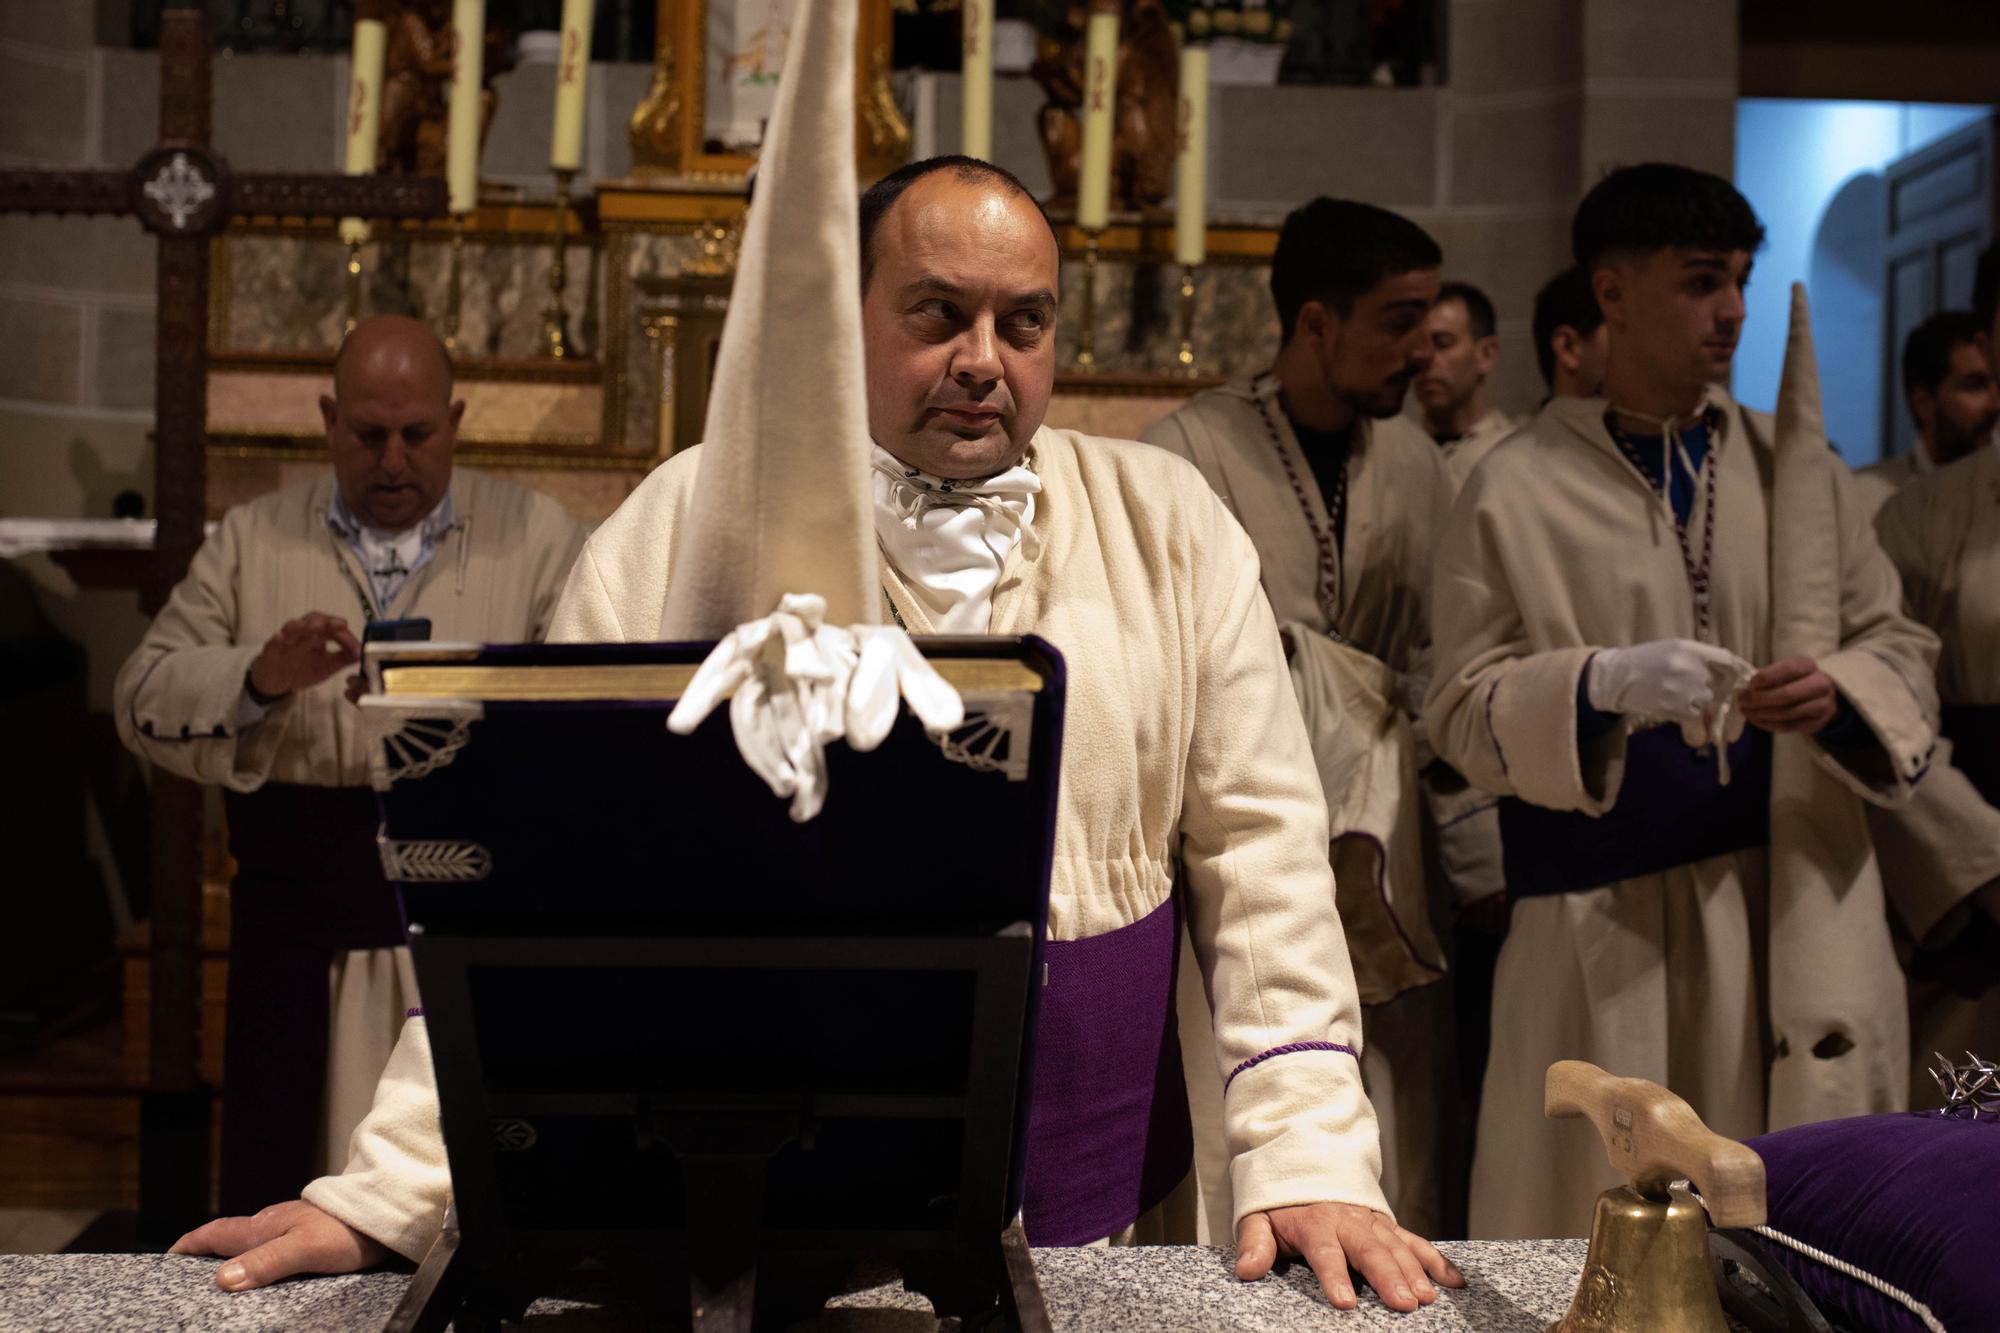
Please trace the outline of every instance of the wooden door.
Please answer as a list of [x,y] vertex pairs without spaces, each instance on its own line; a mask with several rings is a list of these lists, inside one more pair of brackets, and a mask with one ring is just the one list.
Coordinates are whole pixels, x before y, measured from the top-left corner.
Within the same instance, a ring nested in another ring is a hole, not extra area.
[[1909,453],[1915,436],[1902,393],[1901,354],[1908,333],[1937,310],[1970,308],[1976,258],[1993,237],[1995,210],[1995,120],[1989,117],[1892,163],[1884,171],[1885,184],[1883,438],[1889,457]]

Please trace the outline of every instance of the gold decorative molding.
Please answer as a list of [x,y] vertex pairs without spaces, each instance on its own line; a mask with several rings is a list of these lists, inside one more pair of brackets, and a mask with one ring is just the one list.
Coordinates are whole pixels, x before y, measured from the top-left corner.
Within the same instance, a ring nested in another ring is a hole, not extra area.
[[670,31],[662,24],[650,87],[628,122],[628,135],[633,175],[643,178],[675,173],[680,169],[682,148],[680,123],[684,112],[684,102],[676,68],[675,47]]
[[[909,161],[913,133],[896,105],[890,80],[891,44],[887,16],[872,14],[864,21],[863,46],[857,62],[861,85],[857,90],[857,172],[864,183],[878,179]],[[866,31],[870,22],[881,25],[878,32]]]

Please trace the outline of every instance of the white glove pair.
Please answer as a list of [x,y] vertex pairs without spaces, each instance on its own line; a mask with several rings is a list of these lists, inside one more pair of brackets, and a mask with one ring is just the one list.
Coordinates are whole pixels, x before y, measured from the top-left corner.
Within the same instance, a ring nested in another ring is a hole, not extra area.
[[1638,724],[1677,723],[1690,747],[1732,743],[1743,733],[1744,721],[1736,706],[1736,695],[1754,673],[1755,667],[1728,650],[1686,639],[1670,639],[1599,651],[1591,658],[1586,674],[1586,696],[1592,706],[1602,712],[1624,715]]
[[823,808],[827,786],[825,744],[841,737],[856,751],[871,751],[890,733],[904,698],[929,731],[947,731],[963,724],[963,704],[956,690],[933,669],[901,628],[892,626],[826,627],[822,596],[786,594],[772,615],[740,626],[716,644],[669,715],[667,725],[675,734],[688,735],[729,695],[732,731],[744,760],[779,797],[791,797],[790,818],[808,822]]

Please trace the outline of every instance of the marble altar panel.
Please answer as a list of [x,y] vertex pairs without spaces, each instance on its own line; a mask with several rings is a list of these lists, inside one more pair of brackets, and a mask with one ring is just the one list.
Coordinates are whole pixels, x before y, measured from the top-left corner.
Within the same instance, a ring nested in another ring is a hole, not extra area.
[[[212,339],[216,351],[329,352],[337,349],[345,320],[346,249],[332,233],[235,232],[222,240],[221,307]],[[553,249],[547,242],[512,237],[468,239],[462,263],[459,343],[466,356],[509,359],[535,356],[541,347]],[[403,312],[441,325],[447,307],[451,247],[444,238],[393,236],[362,246],[363,283],[362,313]],[[588,356],[598,348],[604,298],[600,251],[594,246],[571,244],[566,250],[568,331],[577,354]]]
[[[596,445],[602,408],[602,388],[594,384],[526,381],[522,382],[461,378],[455,388],[467,405],[460,427],[460,447],[499,446],[533,446],[542,451]],[[208,428],[212,436],[319,438],[324,429],[318,400],[332,388],[325,374],[284,371],[216,370],[209,375]]]

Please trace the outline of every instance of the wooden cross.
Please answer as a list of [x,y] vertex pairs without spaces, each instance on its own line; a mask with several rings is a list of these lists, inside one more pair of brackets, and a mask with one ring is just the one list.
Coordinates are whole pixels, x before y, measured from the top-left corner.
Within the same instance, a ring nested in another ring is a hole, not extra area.
[[[156,540],[140,581],[142,606],[151,614],[162,605],[203,539],[205,517],[206,361],[210,240],[238,215],[378,218],[442,216],[447,200],[444,181],[423,177],[354,177],[330,174],[235,173],[209,145],[211,122],[210,44],[206,14],[184,4],[163,10],[160,33],[160,139],[129,171],[0,169],[0,212],[134,214],[157,239],[155,485]],[[167,1238],[207,1212],[210,1090],[200,1083],[198,1061],[201,806],[199,788],[186,781],[156,773],[149,800],[151,858],[149,1076],[142,1107],[141,1226],[149,1238]]]

